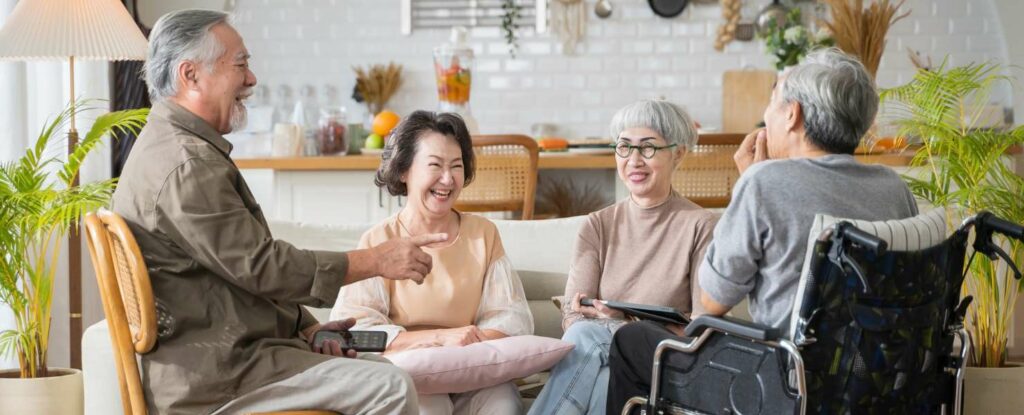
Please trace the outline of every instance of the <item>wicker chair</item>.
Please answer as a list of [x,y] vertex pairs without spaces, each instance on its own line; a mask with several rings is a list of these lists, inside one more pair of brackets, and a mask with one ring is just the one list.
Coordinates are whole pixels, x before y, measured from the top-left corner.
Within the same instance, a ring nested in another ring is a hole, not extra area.
[[521,219],[528,220],[533,217],[537,178],[538,153],[539,149],[535,140],[523,135],[480,135],[472,137],[476,158],[476,168],[474,181],[462,191],[456,205],[457,209],[469,212],[500,211],[521,211]]
[[733,156],[745,136],[741,134],[707,134],[700,136],[696,147],[685,155],[679,167],[672,176],[672,186],[682,196],[705,208],[719,208],[727,206],[730,200],[732,189],[740,174],[733,160]]
[[[88,213],[85,219],[88,246],[96,274],[105,315],[107,319],[117,367],[124,415],[146,415],[147,411],[136,355],[148,353],[156,344],[156,311],[151,284],[145,263],[135,239],[124,220],[117,214],[104,210],[94,213]],[[320,411],[290,411],[267,413],[263,415],[333,415],[336,413]]]

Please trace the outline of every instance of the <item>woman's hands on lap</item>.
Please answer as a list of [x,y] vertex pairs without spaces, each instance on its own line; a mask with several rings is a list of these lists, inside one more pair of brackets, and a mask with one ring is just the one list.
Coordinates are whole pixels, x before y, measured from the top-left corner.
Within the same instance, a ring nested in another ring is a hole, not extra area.
[[393,353],[413,349],[450,346],[459,347],[490,340],[494,340],[507,337],[507,335],[496,330],[481,329],[475,325],[471,325],[457,328],[423,330],[400,332],[385,353]]
[[593,302],[594,306],[584,306],[580,304],[582,299],[588,297],[582,293],[578,293],[573,297],[572,304],[572,310],[579,313],[588,318],[597,319],[625,319],[625,314],[621,312],[610,308],[601,300],[594,300]]

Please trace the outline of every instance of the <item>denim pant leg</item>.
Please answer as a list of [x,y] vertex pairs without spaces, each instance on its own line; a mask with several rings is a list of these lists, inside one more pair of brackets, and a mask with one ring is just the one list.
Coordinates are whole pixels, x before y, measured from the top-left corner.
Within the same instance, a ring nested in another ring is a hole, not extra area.
[[573,343],[575,347],[568,355],[552,368],[551,375],[544,388],[532,406],[529,413],[538,415],[557,414],[603,414],[605,410],[608,376],[608,354],[613,333],[605,326],[587,321],[577,321],[564,333],[563,340]]

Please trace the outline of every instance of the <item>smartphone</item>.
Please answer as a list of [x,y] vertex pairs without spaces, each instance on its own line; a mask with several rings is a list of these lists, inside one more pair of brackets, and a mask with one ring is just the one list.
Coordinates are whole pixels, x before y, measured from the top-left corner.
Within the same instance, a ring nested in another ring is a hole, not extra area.
[[324,330],[320,330],[315,333],[314,338],[314,345],[322,349],[324,341],[328,339],[338,341],[342,350],[353,350],[357,352],[384,352],[387,345],[387,333],[380,331],[343,331],[343,332]]

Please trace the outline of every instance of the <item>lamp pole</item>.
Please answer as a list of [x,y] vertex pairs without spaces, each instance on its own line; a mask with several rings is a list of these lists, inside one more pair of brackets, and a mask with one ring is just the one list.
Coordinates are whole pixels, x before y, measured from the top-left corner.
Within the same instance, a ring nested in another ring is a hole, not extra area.
[[[81,273],[82,257],[80,227],[77,223],[72,225],[68,235],[69,294],[69,315],[70,367],[77,369],[82,369],[81,354],[81,347],[75,347],[81,343],[83,329],[82,310],[82,282]],[[72,153],[78,144],[79,138],[75,122],[76,117],[75,112],[75,57],[70,55],[69,60],[70,84],[70,103],[71,113],[67,144],[68,148],[68,154]],[[79,177],[76,173],[71,185],[76,187],[79,183]]]

